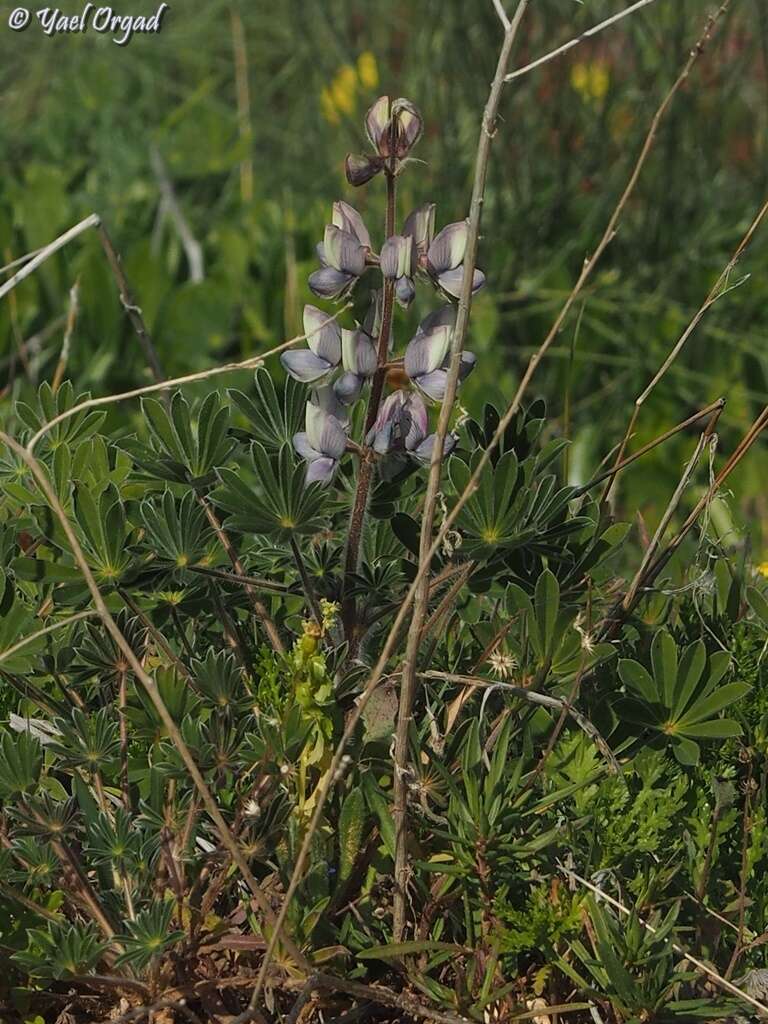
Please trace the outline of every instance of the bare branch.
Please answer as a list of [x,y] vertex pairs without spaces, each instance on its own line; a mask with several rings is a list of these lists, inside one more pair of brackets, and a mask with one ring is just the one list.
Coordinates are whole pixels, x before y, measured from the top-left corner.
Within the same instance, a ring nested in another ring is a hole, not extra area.
[[590,737],[607,760],[610,770],[614,773],[620,773],[621,766],[605,740],[589,719],[575,708],[570,702],[527,688],[499,681],[489,680],[476,676],[434,671],[419,673],[423,679],[432,679],[458,683],[471,688],[500,689],[530,703],[551,709],[563,711]]
[[48,259],[76,237],[93,227],[98,227],[101,223],[100,217],[96,214],[91,214],[50,243],[41,249],[15,274],[0,286],[0,300],[12,290],[23,280],[31,274]]
[[505,31],[509,31],[511,24],[502,4],[502,0],[492,0],[495,9],[498,16],[501,21]]
[[69,304],[61,352],[52,381],[52,389],[55,393],[61,384],[68,362],[72,338],[79,310],[79,279],[73,285],[69,293]]
[[64,628],[77,622],[83,619],[95,616],[97,612],[90,610],[86,610],[75,614],[65,619],[55,622],[50,625],[24,637],[15,644],[8,648],[0,652],[0,663],[7,660],[24,647],[36,640],[59,629]]
[[[261,354],[239,362],[225,364],[172,379],[161,381],[125,392],[86,400],[61,413],[43,425],[27,444],[27,451],[32,452],[40,440],[56,425],[85,410],[102,407],[149,394],[161,392],[230,372],[256,368],[262,365],[266,359],[306,339],[307,334],[300,334]],[[352,304],[347,303],[320,325],[318,329],[338,319]]]
[[635,12],[655,2],[655,0],[639,0],[637,2],[584,32],[561,46],[530,63],[506,75],[505,81],[509,82],[520,77],[567,52],[585,40],[597,34]]
[[[621,461],[635,426],[642,407],[671,366],[706,313],[720,298],[744,282],[745,278],[736,285],[728,286],[729,278],[739,260],[744,253],[763,220],[768,212],[768,199],[757,213],[750,226],[710,290],[706,298],[666,357],[661,366],[644,390],[639,394],[635,401],[633,411],[617,454],[616,465]],[[614,473],[610,476],[601,500],[606,501],[613,484],[616,467],[614,465]]]

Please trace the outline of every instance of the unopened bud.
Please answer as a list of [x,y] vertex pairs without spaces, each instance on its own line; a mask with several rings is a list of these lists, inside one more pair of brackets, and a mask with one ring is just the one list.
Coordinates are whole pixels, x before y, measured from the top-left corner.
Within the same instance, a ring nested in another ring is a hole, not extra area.
[[348,154],[345,161],[345,172],[348,183],[355,187],[362,186],[380,172],[384,164],[380,157],[370,157],[363,155]]

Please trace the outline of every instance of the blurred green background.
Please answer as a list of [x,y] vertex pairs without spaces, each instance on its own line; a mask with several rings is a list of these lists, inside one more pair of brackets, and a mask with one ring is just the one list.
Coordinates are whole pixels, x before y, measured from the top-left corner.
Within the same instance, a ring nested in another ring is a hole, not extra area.
[[[491,0],[186,0],[172,4],[159,35],[135,37],[125,48],[93,33],[45,38],[37,25],[16,35],[0,21],[0,64],[4,99],[0,138],[0,264],[42,246],[94,210],[101,214],[115,242],[167,373],[174,375],[258,353],[297,331],[307,280],[333,199],[343,198],[360,208],[372,230],[382,217],[381,184],[352,191],[343,180],[343,155],[363,148],[361,118],[379,93],[408,96],[421,108],[428,126],[400,190],[400,214],[429,199],[438,202],[438,226],[467,214],[478,126],[502,35]],[[533,383],[530,396],[546,396],[554,430],[573,437],[569,472],[585,480],[622,436],[632,404],[702,301],[768,192],[768,4],[763,0],[734,0],[686,87],[676,98],[616,238]],[[489,282],[476,303],[469,345],[482,359],[460,397],[469,410],[509,400],[528,357],[542,339],[603,229],[633,166],[654,111],[680,69],[714,4],[706,0],[661,0],[507,87],[491,164],[479,262]],[[10,403],[56,372],[72,284],[79,281],[79,310],[66,371],[80,389],[102,394],[139,385],[149,377],[96,237],[85,234],[0,302],[0,419],[14,427]],[[768,225],[738,267],[731,284],[751,276],[716,304],[641,416],[635,447],[722,394],[729,401],[721,423],[721,451],[729,451],[768,396],[765,350],[768,320]],[[619,0],[532,0],[512,63],[518,67],[628,4]],[[642,514],[650,530],[674,487],[696,434],[679,436],[623,476],[616,495],[618,515]],[[716,508],[717,529],[748,522],[758,560],[768,557],[763,447],[732,480],[732,494]],[[161,197],[163,172],[203,254],[203,280],[196,280],[176,225]],[[398,342],[405,344],[425,304],[398,318]],[[135,404],[112,410],[112,425],[136,429]],[[150,14],[157,5],[135,0],[120,13]],[[78,13],[83,5],[63,3],[63,13]]]

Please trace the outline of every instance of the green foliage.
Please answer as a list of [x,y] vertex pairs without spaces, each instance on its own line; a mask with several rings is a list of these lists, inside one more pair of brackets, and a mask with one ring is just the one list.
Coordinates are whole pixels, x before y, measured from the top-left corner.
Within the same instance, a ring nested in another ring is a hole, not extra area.
[[[397,658],[353,731],[286,923],[317,964],[336,958],[369,980],[395,959],[424,996],[470,1016],[570,989],[628,1019],[677,1020],[731,1012],[679,964],[671,943],[696,946],[723,969],[733,953],[730,928],[711,934],[709,907],[737,927],[742,904],[747,941],[764,933],[768,918],[766,792],[768,745],[763,655],[768,629],[754,576],[713,571],[714,586],[665,602],[663,615],[634,614],[609,643],[599,624],[614,606],[617,566],[627,551],[626,529],[605,519],[590,496],[559,484],[562,445],[544,440],[542,403],[518,415],[446,548],[434,557],[433,614],[459,571],[466,574],[440,629],[425,637],[423,681],[409,733],[410,933],[394,942],[390,912],[395,844],[389,747],[397,715]],[[413,578],[418,539],[418,493],[413,476],[387,481],[352,584],[360,606],[358,654],[351,659],[342,610],[344,555],[351,494],[343,475],[333,490],[304,485],[303,468],[285,441],[296,397],[258,374],[257,387],[271,420],[242,419],[243,398],[155,406],[138,439],[95,434],[44,450],[41,457],[122,634],[139,659],[257,875],[268,887],[286,888],[331,766],[331,756],[367,678],[367,669]],[[12,952],[13,983],[29,997],[74,975],[130,971],[149,985],[212,969],[216,949],[238,949],[239,962],[256,968],[267,923],[247,900],[175,741],[115,640],[94,618],[68,619],[88,605],[71,546],[24,471],[3,499],[1,652],[37,632],[41,607],[54,630],[21,645],[0,667],[6,717],[0,729],[0,811],[8,844],[0,864],[0,897],[9,908],[1,939]],[[489,405],[483,427],[470,420],[443,497],[450,508],[498,417]],[[570,869],[635,906],[627,920],[591,901],[567,873]],[[254,596],[273,619],[286,653],[274,651],[253,604]],[[755,943],[739,953],[742,968],[762,966],[764,947]],[[480,531],[497,522],[509,543],[485,544]],[[487,687],[465,690],[454,680],[480,675]],[[20,546],[15,520],[34,538],[32,553]],[[221,523],[231,549],[225,550],[207,512]],[[576,707],[580,717],[561,716],[557,700]]]
[[720,682],[728,669],[730,658],[727,651],[716,652],[707,661],[705,645],[701,640],[687,647],[678,663],[678,652],[674,639],[662,629],[655,634],[651,648],[651,673],[636,661],[628,659],[620,661],[618,669],[620,678],[637,702],[629,703],[624,711],[626,717],[660,734],[671,742],[676,756],[683,763],[696,764],[700,755],[697,739],[720,739],[741,735],[741,727],[736,720],[717,717],[719,712],[733,704],[748,692],[749,685],[736,682],[720,686]]
[[321,487],[305,487],[303,467],[295,461],[288,446],[284,446],[271,457],[263,446],[254,441],[250,449],[251,483],[243,473],[227,469],[218,470],[222,486],[215,491],[215,499],[231,516],[230,525],[239,532],[264,535],[272,539],[285,541],[295,535],[304,535],[318,532],[324,524],[323,512],[328,501]]
[[[328,789],[284,925],[314,969],[397,988],[467,1020],[531,1016],[542,999],[568,1021],[673,1022],[746,1013],[681,964],[687,948],[737,980],[766,967],[768,921],[768,606],[762,574],[732,541],[742,498],[761,494],[759,471],[706,511],[700,532],[626,610],[620,603],[642,554],[630,521],[649,535],[670,495],[689,437],[684,431],[617,479],[610,507],[589,484],[624,431],[626,409],[685,326],[737,238],[757,185],[731,154],[762,145],[758,30],[737,11],[721,36],[735,80],[751,83],[737,100],[725,75],[680,97],[684,114],[665,137],[590,290],[536,378],[551,404],[537,399],[513,418],[433,560],[405,767],[391,760],[404,650],[395,645],[379,686],[353,729],[358,702],[418,567],[425,468],[375,460],[358,559],[345,574],[364,432],[362,407],[349,416],[345,461],[327,489],[309,485],[292,443],[305,424],[305,388],[260,365],[250,387],[236,376],[94,411],[69,382],[50,385],[60,349],[58,321],[76,275],[83,290],[67,373],[97,394],[137,387],[146,372],[95,236],[44,264],[0,309],[0,345],[13,372],[0,402],[4,429],[26,443],[51,420],[86,403],[42,435],[34,448],[120,633],[143,668],[141,679],[96,612],[72,545],[22,458],[0,450],[0,951],[0,1016],[51,1024],[85,991],[103,1019],[120,1015],[123,991],[150,1004],[179,991],[198,1018],[239,1017],[275,926],[248,891],[179,748],[186,747],[273,910],[283,901],[323,793]],[[465,182],[490,60],[500,41],[495,12],[464,4],[371,5],[363,34],[380,39],[393,67],[359,62],[361,20],[345,0],[311,6],[290,1],[280,19],[259,4],[196,13],[169,76],[142,50],[131,70],[132,104],[121,103],[124,68],[76,40],[53,68],[48,55],[16,75],[8,127],[16,162],[0,186],[0,221],[15,256],[42,246],[92,208],[104,212],[166,373],[251,357],[297,333],[296,315],[330,186],[329,137],[347,132],[346,117],[376,97],[375,73],[424,84],[428,121],[452,126],[424,138],[424,177],[443,175],[451,211]],[[639,147],[653,96],[689,45],[695,3],[669,6],[627,34],[627,61],[583,49],[551,110],[554,64],[519,82],[519,126],[487,179],[482,263],[496,287],[473,300],[472,346],[480,358],[452,423],[459,441],[442,477],[437,523],[452,511],[484,455],[535,342],[545,335],[626,178],[626,155]],[[705,321],[639,419],[632,450],[717,392],[731,397],[718,429],[725,447],[766,384],[755,341],[765,320],[764,286],[758,276]],[[205,255],[204,280],[192,280],[140,139],[148,124],[178,200]],[[281,940],[268,977],[267,1012],[276,1020],[290,1014],[302,970]],[[258,148],[239,135],[229,64],[244,68],[263,110]],[[397,850],[393,788],[406,780],[408,863],[404,881],[393,876]],[[546,0],[530,9],[530,52],[549,48],[559,4]],[[228,55],[238,16],[245,23],[248,61],[217,60],[212,78],[201,39]],[[394,935],[392,904],[404,882],[406,932]],[[339,326],[364,320],[367,295],[355,294]],[[568,37],[598,18],[594,3],[574,11]],[[428,310],[395,313],[399,342]],[[425,198],[402,174],[398,198],[410,207]],[[685,150],[695,147],[697,181],[683,179]],[[727,117],[712,117],[714,88],[727,100]],[[337,767],[331,757],[346,729],[346,754]],[[85,138],[75,110],[95,113]],[[522,246],[508,244],[511,209]],[[591,895],[580,878],[629,909]],[[695,484],[683,495],[679,515],[699,493]],[[34,71],[61,86],[41,91]],[[101,115],[119,103],[124,123]],[[394,356],[385,388],[402,374]]]
[[119,938],[126,951],[117,958],[116,964],[130,964],[138,968],[146,967],[154,960],[183,939],[185,933],[181,930],[172,930],[170,926],[173,914],[173,906],[168,903],[160,903],[140,912],[134,920],[127,922],[129,933]]

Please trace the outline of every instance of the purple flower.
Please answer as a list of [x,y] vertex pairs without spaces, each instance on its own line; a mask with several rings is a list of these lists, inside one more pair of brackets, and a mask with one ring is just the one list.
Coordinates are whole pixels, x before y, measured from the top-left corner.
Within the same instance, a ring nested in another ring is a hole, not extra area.
[[[428,415],[423,401],[417,393],[398,390],[389,395],[380,408],[378,416],[366,440],[379,455],[402,453],[409,455],[423,464],[430,463],[436,440],[435,434],[427,435],[428,425]],[[450,454],[456,444],[456,437],[451,434],[446,437],[444,445],[444,455]]]
[[318,245],[317,250],[322,267],[309,276],[309,288],[318,296],[329,299],[340,299],[346,296],[364,271],[371,246],[369,234],[359,214],[345,202],[335,202],[333,208],[332,223],[326,226],[323,242]]
[[414,260],[413,239],[411,235],[405,233],[388,238],[382,249],[380,259],[380,268],[384,278],[395,281],[395,295],[400,305],[404,308],[408,308],[415,297],[415,289],[413,281],[416,266]]
[[373,340],[362,327],[354,331],[342,330],[342,363],[345,373],[335,382],[334,391],[339,401],[345,405],[353,404],[359,397],[365,380],[375,373],[377,366],[377,353]]
[[403,228],[403,234],[412,238],[414,260],[420,265],[426,266],[427,252],[434,236],[435,218],[435,203],[427,203],[411,212],[406,219]]
[[[423,320],[414,336],[407,346],[404,357],[404,371],[413,382],[427,397],[439,402],[444,398],[450,361],[450,349],[456,314],[454,306],[446,305],[431,314]],[[466,378],[475,366],[476,358],[471,352],[462,352],[459,376],[460,383]]]
[[376,152],[374,156],[349,154],[345,162],[345,171],[348,182],[355,187],[364,184],[381,171],[388,161],[393,173],[397,173],[397,162],[405,159],[422,134],[423,120],[416,107],[407,99],[399,98],[392,101],[386,96],[381,96],[367,112],[365,122],[366,132],[370,142]]
[[[459,299],[464,270],[463,265],[469,231],[469,221],[465,220],[447,225],[430,241],[426,255],[426,270],[436,285],[448,298]],[[485,277],[481,270],[474,269],[472,291],[476,291],[484,285]]]
[[296,433],[293,438],[293,444],[296,452],[307,461],[306,482],[327,485],[332,480],[347,444],[347,435],[342,421],[326,409],[329,402],[333,408],[333,394],[331,389],[323,389],[315,397],[316,401],[310,401],[306,407],[305,431]]
[[308,303],[304,308],[303,315],[304,332],[307,338],[308,349],[286,351],[280,356],[282,365],[293,378],[304,383],[311,383],[322,381],[339,365],[342,356],[341,333],[338,323],[329,319],[328,314]]
[[366,183],[382,170],[384,163],[381,157],[377,156],[370,157],[362,154],[347,154],[345,161],[345,174],[350,185],[358,187]]
[[338,201],[333,204],[332,211],[332,224],[350,234],[354,235],[358,242],[366,249],[370,251],[371,247],[370,236],[361,216],[352,206],[343,201]]
[[423,121],[418,110],[408,99],[399,98],[391,102],[388,96],[382,96],[375,102],[366,114],[365,125],[367,134],[372,146],[383,159],[394,157],[399,160],[404,159],[419,139],[423,130]]

